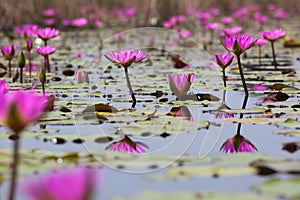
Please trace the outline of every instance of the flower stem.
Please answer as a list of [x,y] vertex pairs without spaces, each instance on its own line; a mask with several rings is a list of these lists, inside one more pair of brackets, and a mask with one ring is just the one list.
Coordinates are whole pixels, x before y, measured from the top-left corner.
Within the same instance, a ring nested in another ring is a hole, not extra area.
[[[47,72],[50,73],[50,66],[49,61],[49,57],[47,54],[45,57],[46,62]],[[46,72],[46,69],[45,70]]]
[[[242,104],[242,109],[245,109],[247,104],[248,99],[248,95],[245,95],[244,97],[243,106]],[[240,135],[241,127],[241,123],[238,123],[237,130],[237,135]],[[241,113],[239,118],[242,119],[243,118],[243,114]]]
[[223,75],[223,79],[224,87],[227,87],[226,82],[225,68],[222,69]]
[[277,65],[275,53],[274,43],[275,42],[271,41],[272,53],[273,57],[274,69],[277,70]]
[[32,67],[31,60],[31,56],[30,51],[28,51],[28,55],[29,67],[29,75],[31,79]]
[[42,87],[43,95],[45,95],[45,83],[42,83]]
[[8,61],[9,73],[9,79],[11,76],[11,60]]
[[128,88],[132,98],[133,102],[132,104],[132,108],[135,108],[136,103],[136,99],[131,85],[128,73],[128,71],[127,66],[125,69],[124,67],[126,79]]
[[[9,194],[9,200],[14,200],[16,191],[17,177],[18,173],[16,172],[19,170],[17,170],[19,158],[19,138],[18,138],[14,141],[13,152],[13,160],[11,172],[11,178]],[[18,136],[18,134],[15,135]]]
[[20,68],[20,83],[23,83],[23,68]]
[[238,63],[238,65],[239,69],[242,82],[245,94],[248,95],[249,94],[247,86],[245,80],[241,64],[240,55],[236,55]]
[[259,50],[259,65],[261,65],[261,46],[258,46]]

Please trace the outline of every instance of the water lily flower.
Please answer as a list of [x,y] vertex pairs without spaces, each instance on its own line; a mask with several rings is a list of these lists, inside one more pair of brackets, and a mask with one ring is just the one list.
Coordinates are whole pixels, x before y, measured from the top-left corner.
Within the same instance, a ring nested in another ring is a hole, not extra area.
[[30,199],[35,200],[40,200],[44,199],[51,200],[88,200],[92,199],[92,194],[94,190],[99,189],[100,180],[102,181],[103,177],[103,173],[102,169],[98,169],[81,166],[76,167],[61,169],[57,169],[37,176],[25,181],[23,184],[23,191]]
[[55,10],[53,9],[47,9],[43,10],[42,14],[46,17],[51,17],[55,15]]
[[45,18],[44,23],[46,26],[51,26],[55,24],[55,19],[51,18],[47,19],[46,20]]
[[225,142],[222,145],[220,149],[221,150],[226,153],[232,153],[249,152],[253,152],[257,151],[257,149],[254,144],[251,143],[251,142],[241,135],[238,134],[233,137],[229,139]]
[[261,31],[261,35],[262,35],[264,39],[268,40],[271,44],[273,59],[274,64],[274,68],[277,69],[276,55],[275,53],[274,42],[282,38],[286,35],[286,32],[284,30],[280,29],[277,29],[273,30]]
[[125,34],[121,32],[122,33],[115,33],[113,34],[113,38],[115,43],[120,43],[125,41]]
[[184,39],[185,39],[191,36],[193,34],[189,31],[181,31],[180,33],[180,37]]
[[275,4],[268,4],[267,9],[267,10],[271,12],[275,11],[277,7],[276,6]]
[[134,8],[128,8],[126,9],[125,10],[125,16],[127,17],[131,17],[135,15],[136,13],[136,9]]
[[49,55],[53,54],[56,50],[57,49],[53,46],[44,46],[42,47],[36,47],[36,52],[41,55],[44,56],[45,59],[43,60],[45,61],[44,64],[44,69],[45,71],[47,67],[47,71],[50,72],[50,68]]
[[253,15],[253,16],[257,23],[258,22],[260,24],[261,24],[267,21],[268,17],[265,15],[263,15],[259,12],[255,12]]
[[8,85],[5,80],[0,80],[0,95],[4,94],[8,92]]
[[229,51],[235,53],[233,54],[239,55],[250,48],[255,44],[256,40],[254,37],[248,34],[237,34],[239,35],[229,36],[225,36],[225,38],[221,40],[221,42],[225,48]]
[[190,74],[180,74],[172,76],[167,74],[166,77],[170,87],[171,91],[180,99],[182,96],[186,95],[192,84],[194,80],[194,74],[192,73],[188,73]]
[[240,74],[244,90],[245,94],[248,94],[248,89],[246,85],[245,79],[243,74],[241,62],[240,57],[241,54],[250,48],[254,45],[257,39],[256,39],[252,36],[248,34],[237,34],[239,35],[229,36],[225,36],[225,38],[221,40],[221,42],[225,48],[229,51],[234,53],[236,56],[238,64]]
[[[19,137],[20,133],[24,128],[32,123],[36,122],[41,116],[43,112],[47,105],[48,96],[39,96],[33,91],[28,92],[20,91],[16,92],[9,92],[6,94],[0,94],[0,124],[4,125],[8,127],[13,131],[17,138]],[[13,160],[11,170],[11,177],[9,195],[9,199],[14,199],[16,189],[18,161],[19,141],[20,140],[16,139],[13,146]]]
[[130,50],[120,49],[118,52],[112,51],[107,52],[105,56],[107,59],[116,64],[118,64],[124,67],[125,68],[129,67],[132,63],[141,61],[142,60],[148,57],[146,53],[142,50]]
[[220,31],[222,36],[229,36],[238,34],[242,32],[243,31],[242,27],[237,26],[235,27],[229,28],[225,28]]
[[225,24],[223,25],[228,25],[232,23],[233,21],[234,20],[230,17],[224,17],[221,19],[221,23]]
[[224,87],[226,87],[226,76],[225,71],[226,67],[230,65],[232,62],[234,58],[234,56],[229,54],[222,56],[224,55],[218,54],[214,56],[214,61],[222,68],[223,78]]
[[255,43],[256,46],[261,46],[267,43],[267,40],[260,38],[258,39],[257,40]]
[[1,46],[1,51],[3,55],[5,58],[5,60],[12,60],[16,51],[17,47],[17,45],[8,45],[4,46]]
[[21,26],[22,27],[16,26],[14,29],[14,30],[17,34],[18,33],[21,37],[26,39],[32,37],[37,37],[38,27],[36,24],[25,24]]
[[41,116],[46,106],[48,96],[38,96],[35,91],[28,92],[20,91],[8,93],[4,95],[0,93],[0,102],[1,106],[0,111],[0,123],[7,126],[11,129],[16,133],[18,133],[24,129],[28,125],[38,120]]
[[135,62],[138,62],[148,57],[148,56],[144,51],[140,50],[130,50],[120,49],[118,52],[112,51],[107,52],[105,55],[106,58],[112,62],[119,65],[123,66],[127,83],[128,88],[133,101],[132,106],[132,108],[135,108],[136,103],[136,99],[131,85],[128,73],[128,67]]
[[45,46],[47,46],[47,41],[50,39],[54,38],[60,33],[58,29],[52,28],[46,27],[48,28],[43,28],[38,30],[38,37],[42,39],[45,43]]
[[9,45],[5,46],[1,46],[1,51],[6,61],[7,60],[8,60],[9,72],[9,77],[11,77],[11,61],[13,58],[15,54],[17,47],[17,45]]
[[36,52],[41,55],[45,57],[46,56],[53,54],[56,50],[56,47],[52,46],[45,46],[41,47],[36,47]]
[[72,20],[71,24],[76,27],[81,27],[85,26],[88,22],[89,21],[85,18],[81,17],[82,18],[77,18]]
[[96,20],[94,23],[94,26],[97,27],[101,27],[103,24],[100,20]]
[[252,89],[255,90],[259,91],[263,91],[267,89],[268,89],[268,87],[262,84],[257,84],[253,85]]
[[27,39],[26,42],[26,49],[29,53],[30,52],[33,46],[33,43],[31,39]]
[[217,23],[210,23],[206,25],[206,29],[210,31],[216,30],[219,26],[219,24]]
[[69,26],[71,23],[72,22],[68,19],[63,19],[61,22],[63,26]]
[[145,152],[145,148],[149,148],[147,145],[141,142],[132,141],[128,136],[125,136],[124,138],[117,142],[114,142],[107,147],[106,146],[106,150],[122,152],[127,153],[143,153]]
[[275,12],[275,17],[280,20],[283,19],[287,18],[288,16],[287,12],[283,9],[282,8],[278,8]]
[[[31,65],[31,71],[34,72],[38,72],[39,71],[39,67],[36,65]],[[24,71],[26,72],[30,72],[30,65],[29,64],[25,66]]]
[[76,71],[74,77],[75,75],[75,80],[76,84],[85,83],[89,83],[88,73],[84,71]]
[[283,38],[286,34],[286,32],[284,30],[280,29],[277,29],[273,30],[261,31],[261,34],[264,38],[265,39],[272,42],[273,41],[279,40],[279,39]]

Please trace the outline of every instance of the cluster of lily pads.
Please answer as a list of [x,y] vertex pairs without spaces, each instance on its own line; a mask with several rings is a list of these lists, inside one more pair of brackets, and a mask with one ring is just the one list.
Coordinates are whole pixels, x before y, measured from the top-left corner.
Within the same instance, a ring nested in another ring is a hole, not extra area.
[[[40,29],[35,25],[27,24],[15,29],[24,40],[27,58],[21,50],[18,59],[18,68],[13,68],[12,63],[18,46],[13,44],[1,46],[1,50],[4,57],[8,62],[8,68],[4,67],[8,72],[8,79],[13,78],[11,82],[32,82],[37,78],[32,75],[33,68],[31,55],[35,40],[41,39],[44,45],[35,47],[35,51],[43,57],[38,78],[42,86],[42,94],[33,88],[28,91],[21,89],[16,91],[10,89],[9,84],[4,80],[0,80],[0,124],[8,127],[13,133],[13,160],[11,168],[11,179],[9,189],[9,199],[14,200],[18,174],[19,152],[19,140],[25,128],[35,123],[43,117],[43,113],[51,110],[52,99],[50,94],[45,91],[45,87],[48,75],[52,73],[49,56],[56,51],[56,47],[49,45],[49,40],[58,36],[60,32],[58,29],[49,27]],[[49,199],[53,200],[64,199],[90,199],[95,188],[95,175],[99,173],[102,179],[102,169],[97,170],[80,166],[44,174],[35,180],[28,181],[24,190],[31,199]],[[287,33],[282,29],[261,31],[259,38],[241,32],[242,27],[228,27],[234,20],[230,17],[224,17],[221,21],[226,27],[222,31],[221,43],[227,51],[235,55],[245,95],[242,109],[245,109],[249,92],[244,75],[241,55],[255,45],[259,46],[264,45],[268,40],[271,44],[274,70],[278,70],[274,42],[284,37]],[[104,55],[110,62],[124,69],[127,86],[132,99],[131,112],[136,109],[137,100],[135,96],[135,91],[131,84],[128,71],[132,65],[151,57],[142,49],[121,49],[117,51],[109,51]],[[192,100],[198,101],[205,100],[219,100],[219,98],[212,95],[208,97],[202,94],[192,95],[188,93],[196,77],[195,73],[185,73],[183,74],[166,74],[166,81],[170,90],[179,101]],[[241,123],[239,121],[237,134],[223,143],[220,149],[226,153],[253,152],[257,151],[256,146],[240,134]],[[141,142],[132,140],[129,135],[125,135],[120,140],[111,143],[105,148],[108,150],[129,153],[145,153],[148,146]],[[182,24],[186,19],[183,15],[172,16],[171,18],[163,23],[163,27],[175,29],[178,33],[177,43],[181,45],[193,34],[189,31],[185,30]],[[199,14],[197,10],[190,9],[190,14],[199,16],[199,22],[210,34],[209,45],[213,45],[215,31],[219,26],[217,22],[209,22],[210,15],[219,15],[217,10],[204,11]],[[221,67],[224,87],[228,87],[225,69],[233,63],[234,55],[228,54],[214,54],[214,61]],[[189,121],[193,121],[193,117],[185,106],[181,105],[175,112],[175,116],[183,117]],[[74,76],[76,84],[89,82],[88,72],[82,71],[75,71]],[[71,24],[78,27],[83,27],[89,22],[83,17],[70,21],[64,19],[63,23],[66,27]],[[241,9],[233,13],[233,17],[244,22],[247,10]],[[189,65],[180,60],[177,55],[171,58],[180,68],[189,69]],[[254,17],[260,25],[265,23],[267,17],[256,11]],[[216,118],[233,118],[235,114],[217,112]],[[126,39],[121,33],[113,35],[115,42],[119,43]],[[274,101],[278,98],[274,93],[261,101]],[[50,17],[54,15],[52,10],[46,10],[43,16]],[[62,182],[72,188],[71,192],[61,188]],[[275,13],[278,18],[286,18],[282,10]],[[226,105],[222,104],[217,110],[231,110]],[[23,81],[24,70],[29,72],[28,79]],[[95,26],[102,26],[101,21],[95,20]],[[267,89],[262,85],[256,85],[258,90]],[[53,24],[49,17],[45,22],[49,25]],[[126,15],[132,16],[133,11],[127,10]],[[154,39],[150,38],[149,43],[154,45]],[[27,59],[29,63],[25,68]],[[151,113],[148,118],[151,120]],[[259,64],[261,59],[259,55]],[[239,118],[242,119],[242,113]]]

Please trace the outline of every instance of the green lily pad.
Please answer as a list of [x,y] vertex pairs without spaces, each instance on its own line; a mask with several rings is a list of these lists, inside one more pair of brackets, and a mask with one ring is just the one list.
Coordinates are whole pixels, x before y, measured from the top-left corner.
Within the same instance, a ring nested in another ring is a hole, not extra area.
[[258,191],[264,194],[276,195],[278,199],[280,197],[285,197],[292,200],[295,200],[300,198],[300,189],[299,191],[300,185],[300,178],[296,178],[286,179],[287,180],[276,178],[272,178],[259,185],[253,186],[254,190]]
[[276,124],[278,127],[291,128],[300,129],[300,122],[295,119],[288,118],[290,119],[287,119],[283,122],[276,122]]
[[207,191],[191,192],[186,191],[184,192],[174,192],[168,193],[153,191],[145,191],[135,197],[116,197],[112,199],[115,200],[136,200],[145,199],[166,200],[170,200],[168,199],[177,200],[200,200],[198,199],[205,200],[241,200],[239,199],[248,200],[258,199],[263,200],[272,200],[275,198],[274,197],[267,195],[258,194],[244,193],[235,193],[213,192]]

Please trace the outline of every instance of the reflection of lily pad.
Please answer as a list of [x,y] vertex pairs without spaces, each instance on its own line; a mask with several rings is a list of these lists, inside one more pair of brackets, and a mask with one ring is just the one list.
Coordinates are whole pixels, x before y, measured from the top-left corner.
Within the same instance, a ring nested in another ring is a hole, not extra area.
[[118,112],[118,111],[119,110],[114,107],[107,104],[104,104],[100,103],[98,104],[94,104],[96,105],[89,106],[82,111],[85,112],[107,112],[111,113]]
[[270,159],[268,160],[260,160],[252,162],[250,165],[258,170],[258,174],[263,175],[267,175],[277,173],[300,174],[300,170],[299,165],[300,167],[300,161],[298,160],[280,159],[276,159],[272,160]]

